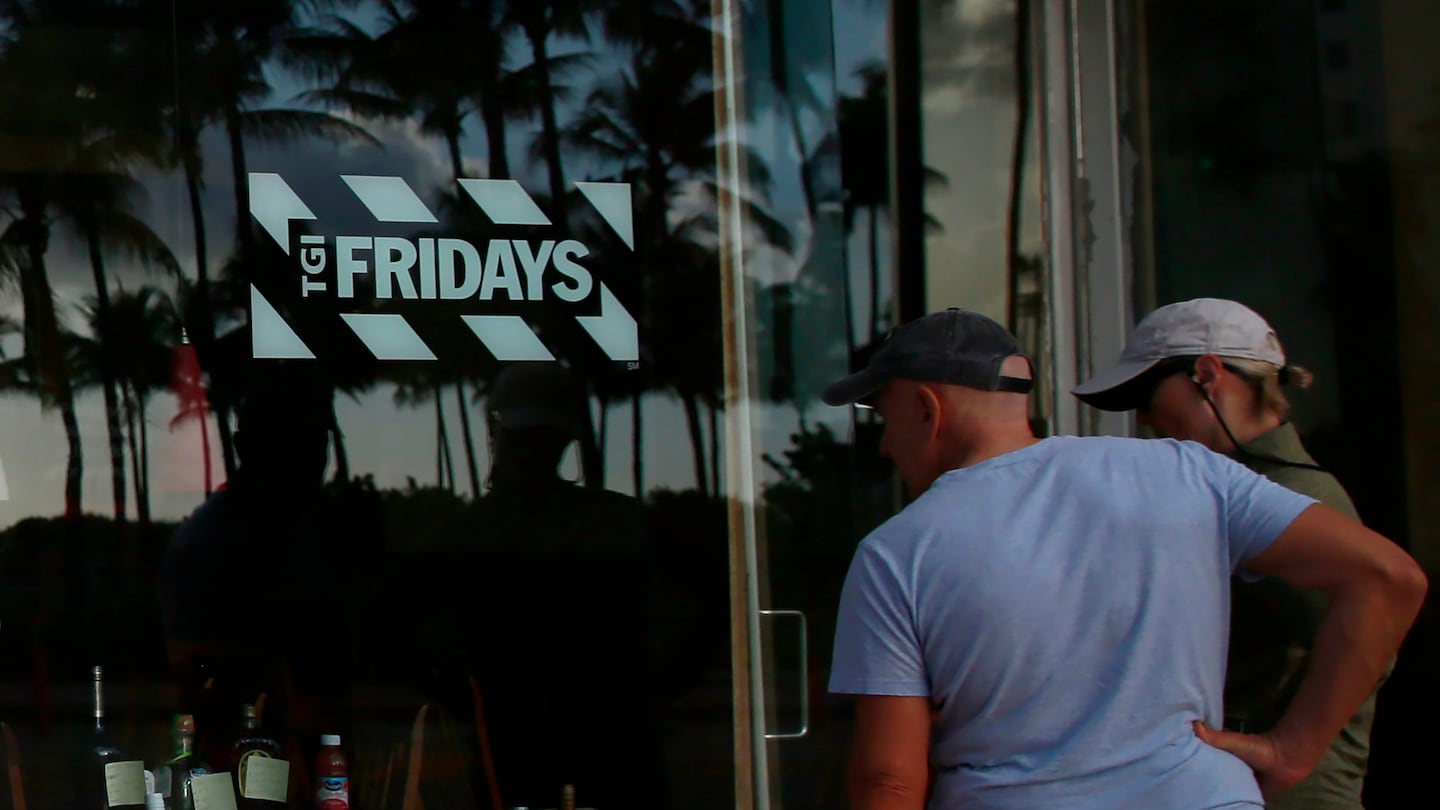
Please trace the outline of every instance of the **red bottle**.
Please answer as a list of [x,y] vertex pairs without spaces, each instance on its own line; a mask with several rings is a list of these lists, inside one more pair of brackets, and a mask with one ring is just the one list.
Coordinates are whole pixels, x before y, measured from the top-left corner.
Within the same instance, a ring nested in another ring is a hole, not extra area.
[[341,739],[339,735],[322,735],[321,742],[322,747],[317,757],[315,773],[318,783],[316,805],[317,810],[350,810],[349,783],[347,761],[340,747]]

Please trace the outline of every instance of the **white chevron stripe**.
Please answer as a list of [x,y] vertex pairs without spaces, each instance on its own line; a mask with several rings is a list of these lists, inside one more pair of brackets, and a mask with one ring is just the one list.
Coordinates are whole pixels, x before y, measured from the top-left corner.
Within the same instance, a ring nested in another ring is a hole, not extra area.
[[504,179],[477,179],[463,178],[458,181],[463,189],[470,195],[492,221],[500,225],[551,225],[550,220],[516,180]]
[[252,341],[252,357],[262,359],[316,359],[312,352],[255,286],[251,284],[251,302],[250,325]]
[[575,185],[605,221],[621,238],[630,250],[634,251],[633,212],[630,184],[622,183],[596,182],[584,182],[576,181]]
[[317,218],[279,174],[251,172],[248,177],[250,200],[250,212],[272,239],[288,254],[290,250],[289,225],[293,219],[313,220]]
[[371,176],[341,175],[344,181],[378,221],[393,223],[435,223],[438,221],[403,178],[387,176]]
[[433,361],[437,358],[402,315],[383,313],[342,313],[341,317],[378,360],[412,360]]
[[483,316],[465,315],[462,319],[498,361],[552,361],[556,358],[539,339],[525,321],[517,316]]
[[601,312],[600,316],[577,316],[576,321],[585,329],[600,348],[612,359],[618,361],[639,361],[638,325],[635,319],[604,284],[600,284]]

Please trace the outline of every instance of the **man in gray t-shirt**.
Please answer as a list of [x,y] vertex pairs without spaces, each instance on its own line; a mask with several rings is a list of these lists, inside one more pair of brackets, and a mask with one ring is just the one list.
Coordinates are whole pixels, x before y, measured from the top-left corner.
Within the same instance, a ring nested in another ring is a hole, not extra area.
[[[855,808],[920,808],[928,795],[933,808],[1164,808],[1176,810],[1261,806],[1261,795],[1303,779],[1335,732],[1377,681],[1413,620],[1425,592],[1425,579],[1408,555],[1358,524],[1194,444],[1105,438],[1034,439],[1025,416],[1030,367],[1005,329],[978,314],[950,309],[899,327],[864,370],[826,389],[830,404],[866,402],[887,420],[882,445],[915,501],[860,544],[842,595],[830,690],[859,695],[850,787]],[[1331,602],[1312,668],[1289,714],[1263,737],[1219,732],[1231,572],[1275,575],[1328,592]]]

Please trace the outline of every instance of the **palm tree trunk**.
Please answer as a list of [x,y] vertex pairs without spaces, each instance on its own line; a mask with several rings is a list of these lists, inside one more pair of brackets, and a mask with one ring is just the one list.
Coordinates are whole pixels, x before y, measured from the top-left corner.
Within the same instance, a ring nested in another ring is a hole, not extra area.
[[121,389],[130,450],[132,478],[137,509],[137,517],[143,526],[149,519],[145,488],[146,486],[141,465],[143,457],[140,450],[134,392],[128,384],[121,382]]
[[538,28],[527,29],[539,84],[543,155],[548,168],[552,205],[557,216],[563,217],[565,192],[565,182],[560,150],[560,137],[546,43],[548,32]]
[[1014,35],[1014,64],[1016,103],[1016,111],[1012,142],[1006,229],[1007,307],[1007,327],[1013,331],[1019,328],[1019,305],[1020,237],[1025,155],[1025,146],[1031,114],[1030,22],[1031,18],[1030,0],[1017,0]]
[[[112,492],[114,516],[118,523],[124,524],[127,519],[125,452],[123,432],[120,422],[120,411],[114,373],[110,360],[112,348],[103,344],[104,335],[95,335],[100,347],[98,359],[105,410],[112,471]],[[92,273],[96,291],[96,324],[107,324],[110,304],[104,265],[104,259],[97,227],[92,220],[83,224],[90,257]]]
[[779,402],[789,401],[794,397],[796,369],[792,342],[794,314],[793,292],[790,283],[779,283],[771,286],[771,300],[775,347],[775,365],[769,385],[769,398]]
[[800,181],[807,212],[813,223],[818,211],[818,202],[809,165],[812,157],[801,126],[801,119],[798,103],[791,92],[789,45],[790,41],[788,37],[794,33],[786,23],[786,10],[782,3],[772,3],[768,5],[770,73],[770,83],[784,103],[784,110],[789,123],[800,166]]
[[495,179],[509,179],[511,175],[507,151],[507,131],[504,110],[501,105],[502,92],[498,80],[505,70],[501,64],[509,32],[501,23],[500,15],[505,13],[506,0],[479,0],[475,4],[477,16],[482,25],[490,26],[489,30],[492,41],[480,47],[493,48],[499,54],[494,72],[481,71],[482,76],[477,78],[479,93],[479,112],[486,134],[488,154],[487,158],[489,177]]
[[182,158],[194,237],[194,247],[196,255],[196,292],[202,320],[208,325],[209,309],[208,245],[201,192],[202,174],[199,151],[198,136],[183,134],[179,137],[181,141]]
[[203,411],[198,421],[201,438],[203,473],[202,473],[204,493],[207,497],[213,492],[212,455],[210,439],[208,433],[209,422],[207,413]]
[[642,500],[645,496],[643,468],[643,439],[641,403],[644,389],[638,387],[632,394],[632,417],[631,421],[632,433],[632,477],[634,496]]
[[[198,137],[182,112],[179,138],[194,236],[196,259],[196,286],[193,306],[197,327],[191,337],[202,365],[211,357],[214,346],[214,333],[213,318],[210,308],[210,294],[207,238],[201,192],[202,167],[200,161]],[[226,479],[233,479],[237,466],[227,404],[217,399],[211,399],[210,408],[215,415]],[[208,446],[208,427],[202,433]],[[210,475],[207,463],[206,476]]]
[[698,406],[695,395],[689,392],[681,392],[680,396],[685,416],[692,452],[692,459],[697,488],[701,494],[708,494],[708,471],[706,463],[703,432],[701,426]]
[[600,487],[604,486],[603,478],[608,445],[609,425],[609,405],[602,395],[598,399],[599,408],[596,447],[597,453],[601,461],[601,476],[602,480]]
[[226,111],[225,122],[231,157],[232,178],[236,200],[236,243],[242,256],[247,257],[251,256],[254,245],[251,225],[250,200],[248,185],[248,173],[240,114],[240,110],[231,108]]
[[499,109],[498,104],[493,102],[487,105],[482,98],[481,116],[487,137],[489,176],[495,179],[506,179],[510,177],[510,170],[507,152],[507,131],[503,111]]
[[879,231],[878,220],[879,206],[871,206],[869,213],[869,236],[868,240],[870,281],[870,297],[869,328],[867,345],[877,340],[880,335],[879,323],[880,315],[880,271],[878,241]]
[[436,409],[437,439],[437,471],[442,472],[438,486],[442,488],[447,488],[453,492],[455,487],[455,481],[453,459],[450,451],[446,421],[443,413],[442,386],[437,383],[433,393]]
[[76,521],[82,513],[83,452],[71,381],[45,261],[49,235],[46,220],[47,203],[40,177],[21,184],[18,190],[21,218],[18,224],[26,249],[27,262],[21,277],[24,322],[23,329],[25,354],[32,360],[40,392],[42,408],[53,407],[60,411],[67,440],[67,458],[65,492],[65,518]]
[[82,515],[82,494],[83,462],[80,432],[72,395],[70,395],[68,381],[65,385],[66,392],[58,403],[67,440],[68,453],[67,458],[65,498],[65,515],[67,520],[76,520]]
[[459,143],[459,128],[458,123],[449,128],[445,138],[446,142],[448,155],[452,166],[452,177],[456,182],[458,192],[458,180],[464,176],[463,163],[463,158]]
[[479,476],[475,446],[473,438],[467,398],[463,379],[457,379],[455,386],[456,396],[461,422],[463,445],[465,450],[467,470],[471,487],[472,497],[478,500],[481,496],[481,484]]
[[137,517],[142,530],[149,527],[151,523],[151,514],[149,494],[150,490],[149,484],[148,430],[147,419],[148,404],[146,398],[137,395],[138,412],[137,419],[139,430],[140,462],[138,475],[142,485],[137,503]]
[[[482,494],[468,404],[463,379],[457,379],[455,384],[457,401],[461,421],[462,441],[466,456],[466,465],[471,487],[472,497],[478,499]],[[459,193],[459,179],[463,177],[463,158],[459,143],[460,129],[457,121],[447,132],[445,140],[452,167],[452,175]],[[438,385],[436,390],[437,404],[437,415],[440,414],[439,406],[440,388]],[[451,488],[454,489],[453,470],[451,476]],[[449,452],[447,443],[446,449],[447,457]]]
[[338,420],[338,415],[335,408],[335,396],[333,392],[330,399],[328,431],[334,451],[336,468],[335,479],[343,483],[350,481],[350,470],[348,460],[348,454],[343,435]]
[[709,415],[709,423],[711,446],[710,452],[711,472],[711,493],[718,498],[721,494],[721,473],[719,423],[719,405],[712,405],[708,407]]

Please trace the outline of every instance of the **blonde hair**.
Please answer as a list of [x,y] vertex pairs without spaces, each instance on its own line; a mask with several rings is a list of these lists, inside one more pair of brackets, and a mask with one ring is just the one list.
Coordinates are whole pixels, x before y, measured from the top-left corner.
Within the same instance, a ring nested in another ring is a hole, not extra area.
[[1257,413],[1274,412],[1283,420],[1288,419],[1292,405],[1282,389],[1288,387],[1307,389],[1313,383],[1314,375],[1308,370],[1298,366],[1288,365],[1282,367],[1268,362],[1242,358],[1221,357],[1222,362],[1250,386],[1256,395]]

